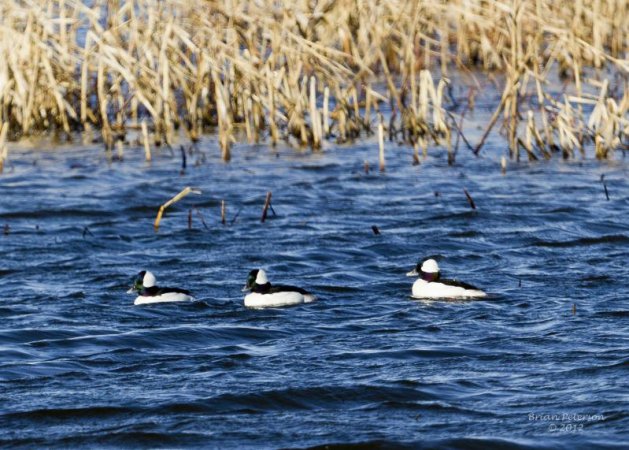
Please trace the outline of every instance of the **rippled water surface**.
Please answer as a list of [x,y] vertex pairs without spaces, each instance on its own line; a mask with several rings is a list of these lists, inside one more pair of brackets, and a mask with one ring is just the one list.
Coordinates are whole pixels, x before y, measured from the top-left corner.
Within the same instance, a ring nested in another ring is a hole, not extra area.
[[[622,447],[629,432],[627,368],[628,359],[629,213],[628,162],[583,161],[511,164],[503,177],[496,158],[461,156],[453,168],[436,152],[419,166],[412,166],[408,148],[390,148],[386,173],[364,173],[364,159],[376,166],[377,148],[370,142],[350,148],[332,148],[320,155],[252,146],[236,146],[231,164],[221,163],[214,143],[206,142],[189,158],[185,175],[180,175],[180,155],[163,150],[148,166],[139,150],[127,150],[125,161],[108,164],[101,149],[16,151],[0,180],[0,361],[0,446],[250,447],[273,448],[356,443],[367,447],[573,448]],[[444,273],[485,288],[492,295],[484,301],[420,301],[409,298],[412,280],[404,275],[425,256],[437,257]],[[286,309],[245,310],[241,290],[249,270],[264,266],[272,281],[301,285],[318,294],[318,302]],[[133,275],[143,269],[153,270],[161,284],[189,288],[198,302],[135,307],[126,292]],[[167,210],[158,234],[152,230],[158,206],[187,185],[202,189]],[[260,217],[266,191],[273,191],[273,211],[262,225]],[[227,225],[220,224],[220,200],[227,203]],[[471,210],[462,189],[470,192],[478,209]],[[607,202],[601,178],[603,174],[610,198]]]

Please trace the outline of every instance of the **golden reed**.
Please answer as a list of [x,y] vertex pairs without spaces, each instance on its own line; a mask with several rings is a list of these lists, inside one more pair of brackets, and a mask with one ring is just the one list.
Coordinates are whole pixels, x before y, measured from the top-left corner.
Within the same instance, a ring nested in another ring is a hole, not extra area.
[[[627,1],[605,0],[556,1],[552,0],[373,0],[224,0],[2,0],[0,6],[0,126],[11,141],[39,132],[51,132],[71,140],[79,130],[88,141],[95,129],[109,150],[132,128],[140,128],[147,161],[151,156],[148,140],[149,131],[154,142],[171,144],[182,133],[195,142],[204,133],[217,132],[223,159],[229,161],[231,144],[244,136],[249,142],[285,140],[317,151],[326,140],[347,141],[372,132],[372,119],[377,129],[386,128],[390,140],[399,140],[413,147],[415,163],[419,162],[419,148],[426,155],[429,144],[444,145],[453,162],[452,135],[457,134],[457,147],[463,116],[443,107],[449,71],[473,76],[472,68],[500,74],[501,100],[479,143],[465,145],[478,154],[495,123],[502,117],[511,157],[548,158],[556,151],[569,158],[589,144],[598,158],[607,158],[617,149],[627,149],[629,95],[628,78],[629,5]],[[572,94],[557,98],[548,93],[549,78],[557,74],[570,82]],[[387,124],[380,117],[380,106],[387,101],[393,114]],[[7,155],[0,144],[0,168]]]

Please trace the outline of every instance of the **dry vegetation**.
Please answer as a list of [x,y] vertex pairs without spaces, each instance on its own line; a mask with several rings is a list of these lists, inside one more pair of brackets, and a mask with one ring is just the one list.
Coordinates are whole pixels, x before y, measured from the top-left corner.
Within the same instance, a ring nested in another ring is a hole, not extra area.
[[[512,157],[547,158],[557,151],[568,157],[590,146],[599,158],[609,157],[615,149],[626,150],[629,125],[628,49],[629,9],[627,0],[442,0],[301,0],[286,2],[279,0],[3,0],[0,6],[0,166],[6,154],[6,141],[45,131],[70,139],[80,130],[85,139],[99,138],[111,149],[131,129],[141,129],[157,143],[171,143],[184,131],[194,142],[204,133],[217,131],[223,158],[229,160],[231,143],[242,137],[251,142],[285,140],[317,150],[327,139],[344,142],[378,129],[414,148],[414,161],[433,143],[445,147],[452,162],[460,140],[477,154],[495,123],[501,123]],[[472,80],[479,69],[493,74],[503,95],[480,143],[469,143],[462,132],[466,113],[484,92],[472,87],[466,105],[446,103],[449,73]],[[552,95],[548,81],[559,75],[572,86],[564,93]],[[390,114],[379,113],[384,101]]]

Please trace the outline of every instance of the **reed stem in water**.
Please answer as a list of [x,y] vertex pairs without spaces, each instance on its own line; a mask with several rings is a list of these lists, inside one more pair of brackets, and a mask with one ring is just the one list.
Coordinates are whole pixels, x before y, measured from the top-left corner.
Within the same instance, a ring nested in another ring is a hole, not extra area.
[[379,168],[380,172],[385,172],[385,160],[384,137],[384,130],[383,117],[380,113],[380,119],[378,125],[378,131],[379,153]]
[[156,232],[159,230],[159,226],[163,215],[166,209],[173,204],[177,202],[188,195],[192,193],[197,194],[201,194],[201,190],[190,188],[192,187],[186,187],[180,192],[165,203],[161,205],[158,211],[154,224],[154,228]]
[[266,195],[266,197],[263,209],[261,218],[261,222],[264,223],[266,219],[268,210],[271,204],[271,201],[272,193],[270,190]]

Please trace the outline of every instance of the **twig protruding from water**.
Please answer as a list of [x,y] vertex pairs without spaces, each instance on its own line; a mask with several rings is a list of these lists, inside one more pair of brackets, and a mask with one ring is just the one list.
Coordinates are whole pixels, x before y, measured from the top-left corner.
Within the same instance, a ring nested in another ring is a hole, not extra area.
[[384,142],[384,126],[383,122],[384,120],[382,114],[379,114],[380,118],[378,125],[378,130],[379,152],[379,168],[380,172],[385,172],[385,165]]
[[464,191],[464,192],[467,198],[469,204],[472,209],[476,209],[476,207],[475,203],[473,199],[469,193],[465,188]]
[[157,216],[155,220],[154,225],[155,232],[157,232],[164,212],[166,208],[180,200],[191,193],[201,194],[201,191],[190,187],[186,187],[179,193],[164,204],[160,206]]
[[152,158],[151,153],[148,134],[148,130],[146,122],[146,120],[143,120],[141,124],[141,128],[142,132],[144,149],[145,153],[145,161],[150,162]]
[[182,165],[180,173],[182,175],[184,174],[187,166],[187,160],[186,153],[185,149],[183,145],[182,146],[181,144],[180,149],[182,160]]
[[117,156],[117,160],[119,161],[123,161],[124,159],[124,143],[123,139],[117,139],[116,142]]
[[230,225],[233,225],[236,221],[240,214],[243,208],[244,207],[240,207],[230,222]]
[[607,201],[611,200],[610,199],[607,187],[605,180],[605,174],[602,174],[600,178],[601,181],[603,185]]
[[91,232],[87,226],[85,226],[82,233],[82,237],[85,238],[86,235],[91,235],[89,236],[94,237],[93,233]]
[[267,192],[262,214],[261,218],[261,222],[264,223],[266,219],[267,215],[267,212],[271,204],[271,202],[272,192],[270,191],[268,192]]
[[198,208],[194,208],[194,209],[202,223],[202,224],[206,230],[209,230],[209,228],[206,223],[204,219],[204,217],[200,210]]
[[5,142],[7,135],[9,127],[9,123],[5,121],[0,129],[0,174],[2,174],[4,167],[4,162],[7,158],[8,152],[8,148]]
[[380,235],[381,233],[379,229],[376,225],[372,225],[372,227],[371,227],[374,234],[375,235]]

